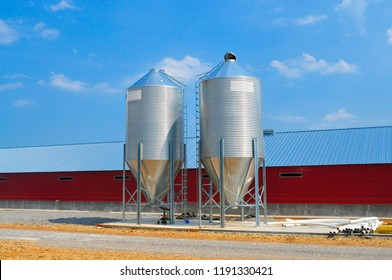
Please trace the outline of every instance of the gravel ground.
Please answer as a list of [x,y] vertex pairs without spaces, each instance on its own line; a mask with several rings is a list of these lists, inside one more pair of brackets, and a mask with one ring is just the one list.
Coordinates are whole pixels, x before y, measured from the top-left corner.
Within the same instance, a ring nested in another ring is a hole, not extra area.
[[[86,225],[96,225],[100,223],[117,222],[122,221],[122,213],[116,212],[112,212],[68,211],[46,210],[20,210],[0,209],[0,223],[23,223],[46,224],[63,224]],[[127,214],[125,219],[130,219],[132,215]]]
[[352,259],[375,260],[385,260],[392,259],[392,250],[388,248],[356,247],[350,246],[328,246],[297,244],[285,244],[250,242],[240,242],[205,240],[197,240],[135,236],[131,237],[127,236],[115,236],[111,235],[64,232],[45,232],[25,230],[14,230],[0,229],[0,239],[6,239],[35,241],[36,244],[48,246],[61,246],[67,248],[91,249],[96,250],[117,250],[128,251],[143,253],[176,254],[186,255],[197,258],[197,257],[221,259],[336,259]]
[[[134,235],[106,234],[105,228],[102,233],[96,232],[80,232],[0,228],[0,240],[11,241],[28,241],[40,246],[83,249],[99,251],[125,251],[142,254],[174,254],[186,256],[193,258],[230,259],[310,259],[340,259],[345,260],[349,259],[370,260],[392,260],[392,254],[391,245],[385,246],[379,246],[363,245],[359,246],[351,245],[322,245],[301,243],[297,244],[295,240],[291,243],[263,242],[249,242],[234,240],[225,240],[224,234],[220,240],[208,240],[198,237],[192,239],[179,237],[166,232],[165,236],[158,233],[154,237],[147,233],[145,237],[140,234]],[[32,224],[46,226],[88,226],[93,229],[96,224],[110,222],[121,222],[122,213],[93,212],[53,211],[0,210],[0,224]],[[191,233],[182,233],[186,235]]]

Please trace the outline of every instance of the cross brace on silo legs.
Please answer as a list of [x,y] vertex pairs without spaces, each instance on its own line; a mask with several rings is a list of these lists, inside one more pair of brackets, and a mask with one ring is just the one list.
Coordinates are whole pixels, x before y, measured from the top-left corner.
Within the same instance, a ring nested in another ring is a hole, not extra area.
[[[202,209],[208,206],[210,207],[210,223],[212,219],[212,207],[216,207],[219,208],[220,214],[220,225],[223,229],[226,225],[225,220],[226,211],[231,208],[234,204],[226,205],[226,199],[225,197],[227,192],[236,197],[236,200],[241,211],[241,221],[245,221],[244,212],[244,207],[255,208],[255,226],[259,228],[260,222],[260,207],[262,207],[264,211],[264,224],[267,220],[266,193],[266,179],[265,158],[259,158],[258,145],[258,138],[253,138],[251,143],[253,151],[252,154],[252,158],[254,166],[254,187],[250,188],[245,194],[238,196],[234,193],[225,187],[225,182],[224,178],[225,170],[225,159],[224,148],[225,144],[223,136],[219,143],[219,186],[215,186],[216,192],[211,189],[206,190],[202,180],[203,177],[202,172],[202,163],[200,154],[201,152],[201,142],[198,143],[199,149],[198,171],[199,211],[199,225],[201,225],[201,217],[203,216]],[[259,174],[260,164],[260,159],[263,165],[262,188],[260,191],[260,178]],[[213,199],[219,192],[219,202]],[[244,197],[249,196],[248,199]]]
[[[141,168],[142,154],[143,146],[142,142],[139,142],[138,147],[138,153],[137,164],[138,170],[136,178],[136,184],[137,182],[136,190],[132,194],[126,185],[126,157],[126,148],[127,150],[126,144],[124,144],[123,153],[123,163],[122,188],[123,186],[122,193],[122,222],[125,223],[125,216],[126,208],[128,204],[136,205],[137,220],[137,224],[141,224],[141,209],[142,205],[141,200],[142,191],[141,180]],[[126,194],[129,194],[130,197],[128,201],[126,199]],[[135,198],[136,195],[136,200]]]

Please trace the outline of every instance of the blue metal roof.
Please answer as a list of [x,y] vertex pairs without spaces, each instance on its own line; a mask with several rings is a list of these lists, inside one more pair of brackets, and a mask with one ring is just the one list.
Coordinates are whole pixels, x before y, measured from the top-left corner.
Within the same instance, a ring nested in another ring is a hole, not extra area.
[[[271,134],[265,134],[266,166],[298,166],[321,165],[370,164],[392,164],[392,126],[381,127],[323,130],[284,132],[278,132]],[[124,142],[113,142],[33,147],[11,148],[0,148],[0,173],[42,172],[97,171],[122,170],[123,152]],[[187,145],[187,168],[197,168],[196,151],[196,138],[188,138]]]
[[39,172],[81,171],[95,171],[118,170],[122,170],[123,150],[124,142],[113,142],[109,143],[102,143],[52,146],[30,147],[16,148],[0,149],[0,173]]
[[297,166],[322,165],[361,164],[392,163],[392,126],[386,127],[355,128],[347,129],[315,130],[311,131],[283,132],[265,135],[266,166]]

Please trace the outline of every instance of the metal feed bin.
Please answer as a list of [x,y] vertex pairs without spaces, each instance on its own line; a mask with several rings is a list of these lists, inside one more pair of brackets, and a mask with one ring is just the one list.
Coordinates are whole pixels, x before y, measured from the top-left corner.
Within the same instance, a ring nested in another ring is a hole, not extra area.
[[183,111],[183,89],[177,81],[162,70],[155,69],[151,69],[148,73],[127,89],[126,110],[126,138],[125,159],[133,175],[137,179],[139,177],[143,193],[147,201],[151,205],[160,205],[169,191],[171,182],[181,168],[182,162],[183,134],[183,124],[184,120]]
[[[235,208],[243,202],[243,198],[255,176],[255,172],[264,159],[264,147],[262,121],[262,109],[261,82],[259,78],[251,76],[239,66],[233,53],[226,53],[224,61],[200,79],[200,159],[213,183],[217,188],[223,185],[226,208]],[[255,168],[255,158],[257,158],[257,165]],[[221,161],[225,167],[221,169]],[[256,157],[253,150],[257,151]]]

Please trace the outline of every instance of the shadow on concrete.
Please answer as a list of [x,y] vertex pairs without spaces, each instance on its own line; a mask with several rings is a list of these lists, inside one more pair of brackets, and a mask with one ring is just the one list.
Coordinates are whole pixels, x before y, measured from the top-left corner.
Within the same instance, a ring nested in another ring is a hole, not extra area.
[[81,217],[83,218],[77,217],[71,217],[69,218],[64,218],[50,219],[48,220],[50,223],[61,224],[86,225],[95,225],[103,223],[121,222],[123,220],[119,219],[108,218],[94,217]]

